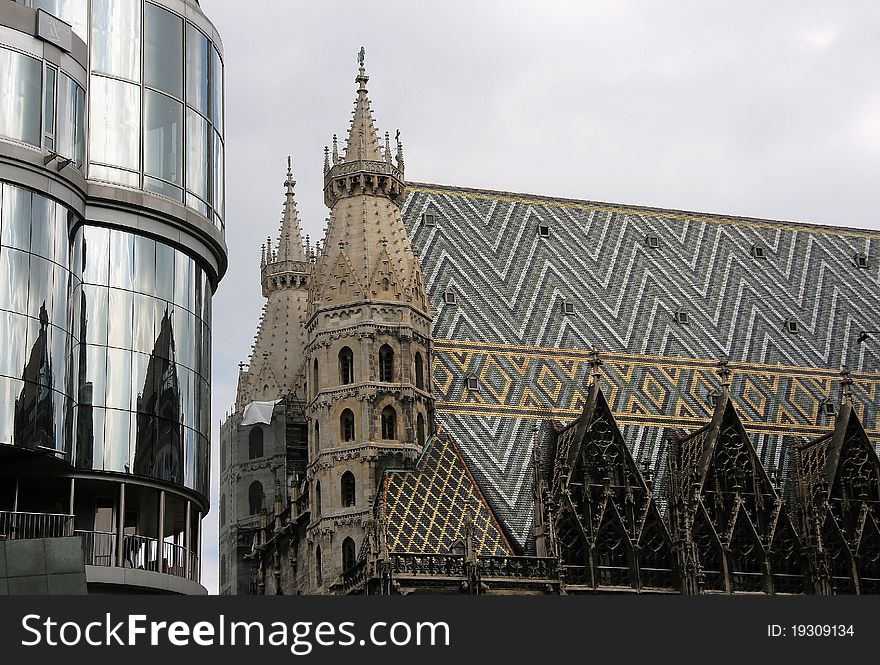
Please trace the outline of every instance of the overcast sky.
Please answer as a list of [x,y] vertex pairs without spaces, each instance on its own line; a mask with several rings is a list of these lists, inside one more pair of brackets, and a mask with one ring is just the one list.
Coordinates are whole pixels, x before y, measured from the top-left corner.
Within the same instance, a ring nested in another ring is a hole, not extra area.
[[[740,0],[736,3],[699,0],[386,1],[200,0],[224,40],[226,68],[227,234],[230,267],[214,299],[214,457],[212,506],[218,506],[218,427],[234,399],[238,361],[247,360],[263,301],[259,289],[259,247],[267,235],[278,236],[287,154],[292,156],[299,213],[306,233],[319,238],[327,212],[322,199],[323,149],[335,132],[344,140],[355,96],[356,53],[363,44],[375,118],[381,132],[402,130],[408,180],[621,203],[880,229],[880,4],[873,0]],[[217,509],[205,521],[204,585],[217,591]]]

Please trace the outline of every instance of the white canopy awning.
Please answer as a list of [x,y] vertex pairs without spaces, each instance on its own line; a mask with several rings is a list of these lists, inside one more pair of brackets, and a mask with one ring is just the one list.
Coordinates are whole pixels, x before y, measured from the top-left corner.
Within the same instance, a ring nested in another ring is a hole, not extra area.
[[275,405],[282,400],[270,401],[255,401],[248,404],[244,410],[241,425],[245,426],[259,423],[270,424]]

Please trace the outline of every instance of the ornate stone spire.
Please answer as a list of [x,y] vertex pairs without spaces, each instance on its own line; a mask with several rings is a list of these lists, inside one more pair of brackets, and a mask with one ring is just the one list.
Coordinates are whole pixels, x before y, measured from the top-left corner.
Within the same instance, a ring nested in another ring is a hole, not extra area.
[[332,212],[324,239],[323,250],[317,261],[311,304],[313,308],[365,300],[395,301],[411,305],[427,315],[428,305],[418,260],[413,251],[399,209],[404,193],[404,178],[398,131],[398,155],[396,166],[392,158],[390,134],[384,134],[384,153],[380,145],[380,136],[373,121],[366,85],[368,78],[363,68],[363,48],[359,56],[358,85],[352,123],[343,158],[338,158],[335,134],[332,151],[325,147],[325,202]]
[[306,259],[303,249],[303,244],[294,195],[294,187],[296,183],[293,177],[291,166],[291,159],[288,155],[288,164],[287,175],[284,185],[286,190],[278,245],[277,260],[282,261],[305,261]]
[[[386,147],[384,154],[380,144],[380,136],[374,122],[366,85],[369,79],[364,68],[364,49],[361,48],[358,59],[359,67],[355,81],[358,85],[352,120],[343,157],[339,158],[336,135],[333,136],[332,167],[328,170],[325,163],[325,179],[324,188],[326,205],[332,208],[336,201],[346,196],[356,195],[368,189],[372,193],[381,193],[395,202],[402,202],[404,191],[404,179],[402,149],[397,132],[398,146],[396,167],[392,162],[389,137],[385,142]],[[330,148],[325,148],[326,155]]]

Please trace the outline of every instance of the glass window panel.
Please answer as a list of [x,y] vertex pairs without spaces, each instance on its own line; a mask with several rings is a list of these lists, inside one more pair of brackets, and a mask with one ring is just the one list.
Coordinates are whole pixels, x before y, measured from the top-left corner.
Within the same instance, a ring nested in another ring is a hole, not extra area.
[[85,303],[84,320],[80,322],[82,327],[86,332],[86,341],[90,344],[107,345],[107,325],[109,288],[85,284],[83,288]]
[[140,81],[141,26],[141,3],[128,0],[92,0],[92,21],[91,70],[135,81]]
[[32,199],[32,219],[30,249],[32,253],[50,260],[54,260],[55,212],[55,204],[44,197],[39,195],[34,195]]
[[130,386],[130,379],[132,368],[131,351],[113,348],[107,348],[106,403],[107,408],[132,409]]
[[209,168],[208,164],[209,158],[209,126],[206,120],[193,110],[187,108],[187,189],[203,199],[207,200],[209,196]]
[[54,259],[57,264],[68,267],[70,258],[70,249],[69,232],[70,224],[76,217],[63,205],[59,203],[55,203],[55,223],[54,244]]
[[208,55],[209,43],[205,35],[191,24],[186,25],[186,43],[187,59],[185,68],[187,89],[186,101],[203,115],[208,117],[208,74],[209,70]]
[[108,409],[105,414],[105,421],[104,470],[126,473],[129,469],[129,452],[131,436],[131,412]]
[[90,157],[92,161],[136,171],[140,169],[140,88],[136,85],[95,75],[91,79],[90,132]]
[[156,242],[156,285],[155,296],[164,300],[173,301],[174,293],[175,250],[160,242]]
[[83,170],[85,161],[85,146],[86,132],[85,128],[86,120],[86,105],[85,90],[77,84],[75,84],[76,98],[75,137],[74,144],[74,163],[77,169]]
[[93,284],[106,285],[109,281],[109,230],[101,227],[88,227],[83,229],[82,251],[83,281]]
[[178,251],[174,251],[174,271],[175,275],[174,288],[174,303],[191,311],[193,310],[194,282],[194,263],[185,253]]
[[109,294],[108,337],[108,346],[131,349],[133,340],[133,293],[118,289],[110,289]]
[[194,387],[196,384],[196,376],[192,371],[184,367],[177,366],[177,376],[179,385],[180,405],[180,412],[179,414],[180,422],[192,428],[197,425],[194,395]]
[[162,195],[181,203],[183,202],[183,190],[176,186],[155,178],[148,176],[144,176],[144,190]]
[[191,193],[187,192],[186,197],[186,204],[190,209],[194,210],[206,218],[211,219],[210,211],[208,205],[203,201]]
[[89,167],[89,179],[119,184],[136,188],[140,186],[140,174],[135,172],[91,163]]
[[133,236],[135,240],[134,257],[134,289],[142,293],[151,294],[155,292],[156,272],[156,242],[152,239],[141,236]]
[[196,489],[199,481],[199,436],[195,431],[187,427],[184,431],[185,442],[184,449],[185,462],[184,485],[192,489]]
[[85,367],[80,366],[80,376],[84,381],[79,388],[79,399],[80,403],[90,404],[96,407],[103,407],[105,402],[106,368],[106,347],[87,344],[85,352]]
[[11,312],[0,310],[0,334],[5,341],[3,351],[0,355],[0,375],[16,378],[20,377],[27,359],[27,338],[28,322],[25,316]]
[[197,320],[195,316],[189,312],[181,308],[175,308],[174,325],[176,358],[177,362],[195,371],[197,367],[196,360],[200,351],[196,346],[198,340],[195,336],[196,325],[201,326],[200,321],[197,325]]
[[47,316],[53,304],[48,301],[52,276],[50,267],[51,263],[40,257],[31,254],[28,279],[28,290],[29,294],[27,314],[35,319],[41,319],[44,309]]
[[183,130],[183,109],[182,104],[162,94],[147,90],[145,96],[144,173],[178,185],[183,185],[183,152],[182,148]]
[[134,286],[134,258],[135,244],[133,235],[124,231],[110,230],[110,263],[109,282],[110,286],[132,290]]
[[222,62],[218,51],[212,45],[211,50],[211,105],[212,121],[216,130],[223,134],[223,102],[224,96],[223,91],[224,87],[223,70]]
[[220,221],[224,216],[224,147],[219,135],[215,131],[214,136],[213,163],[213,204],[218,221],[218,227],[222,227]]
[[27,306],[29,255],[24,252],[3,247],[0,251],[0,308],[14,312],[25,314]]
[[3,225],[0,237],[0,244],[6,246],[28,251],[30,246],[32,203],[32,195],[30,191],[10,185],[3,185],[2,213]]
[[39,146],[41,142],[40,130],[42,102],[42,63],[37,59],[0,47],[0,135]]
[[[89,408],[88,426],[83,427],[83,438],[77,447],[77,458],[81,455],[89,455],[83,462],[89,462],[81,466],[97,470],[103,470],[104,428],[106,411],[102,408]],[[82,418],[82,412],[77,416]]]
[[[69,385],[65,382],[64,371],[65,373],[65,356],[69,341],[69,337],[63,329],[55,326],[49,326],[49,350],[51,362],[52,380],[53,387],[61,392],[65,393],[70,389]],[[62,421],[58,419],[57,423],[60,424]]]
[[83,0],[33,0],[33,7],[36,9],[42,9],[69,24],[72,28],[74,33],[78,36],[86,43],[88,43],[88,3]]
[[133,308],[136,315],[133,320],[133,346],[134,350],[149,354],[153,349],[156,339],[158,321],[161,321],[161,311],[158,312],[159,319],[157,319],[157,311],[161,303],[153,298],[137,293],[133,295]]
[[19,396],[23,386],[23,382],[14,378],[0,376],[0,443],[7,444],[13,443],[14,433],[15,407],[15,403]]
[[202,379],[198,379],[199,385],[199,405],[200,424],[199,431],[207,437],[210,433],[210,423],[211,419],[210,406],[210,388],[208,382]]
[[56,70],[52,67],[46,67],[46,89],[44,97],[44,125],[45,147],[50,150],[54,149],[55,124]]
[[50,264],[52,273],[52,288],[51,299],[52,307],[49,313],[50,319],[50,323],[65,330],[68,328],[67,309],[68,302],[69,272],[63,268],[55,264]]
[[77,85],[72,79],[62,72],[59,77],[58,84],[58,99],[56,152],[60,155],[73,159],[75,155],[77,96]]
[[144,36],[145,42],[145,83],[179,98],[183,98],[183,20],[176,15],[150,3],[146,3]]

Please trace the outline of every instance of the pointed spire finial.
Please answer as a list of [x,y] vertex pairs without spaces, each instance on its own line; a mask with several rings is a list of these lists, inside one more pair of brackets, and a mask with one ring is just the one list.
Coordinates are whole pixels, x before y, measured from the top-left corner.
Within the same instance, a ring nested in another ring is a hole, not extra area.
[[731,386],[731,379],[732,373],[729,367],[729,359],[723,356],[719,361],[717,365],[718,369],[715,371],[721,379],[721,387],[727,389]]
[[339,162],[338,145],[338,141],[337,136],[334,132],[332,140],[332,152],[333,164],[334,166]]

